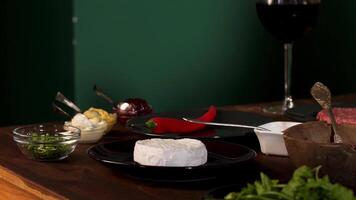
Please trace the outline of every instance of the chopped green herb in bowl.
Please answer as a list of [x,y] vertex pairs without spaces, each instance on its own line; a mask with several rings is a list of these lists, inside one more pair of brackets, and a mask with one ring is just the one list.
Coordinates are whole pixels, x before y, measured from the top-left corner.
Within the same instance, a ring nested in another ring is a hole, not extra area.
[[77,144],[80,137],[80,129],[73,127],[69,127],[65,125],[61,124],[48,124],[44,125],[33,125],[21,127],[14,129],[13,133],[13,137],[18,146],[22,153],[26,155],[28,158],[43,161],[52,161],[61,160],[69,156],[74,150]]

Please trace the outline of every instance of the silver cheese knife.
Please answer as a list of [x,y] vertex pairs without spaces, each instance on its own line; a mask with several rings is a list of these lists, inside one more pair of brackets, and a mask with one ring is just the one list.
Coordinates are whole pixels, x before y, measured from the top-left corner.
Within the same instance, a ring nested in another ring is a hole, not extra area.
[[238,124],[226,123],[209,122],[202,121],[193,119],[185,118],[181,118],[185,121],[193,123],[200,124],[216,126],[234,127],[241,128],[258,129],[262,131],[271,131],[271,130],[261,127],[251,126]]

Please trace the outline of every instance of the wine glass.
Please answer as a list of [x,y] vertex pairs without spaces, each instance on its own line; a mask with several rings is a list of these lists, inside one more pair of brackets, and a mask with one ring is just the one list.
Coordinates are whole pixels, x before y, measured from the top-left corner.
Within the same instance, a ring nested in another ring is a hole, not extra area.
[[316,23],[321,0],[257,0],[256,7],[258,17],[265,29],[283,43],[284,51],[284,100],[282,105],[268,107],[264,108],[264,111],[270,113],[283,114],[286,110],[294,107],[293,100],[291,94],[291,81],[292,59],[292,53],[293,43],[300,38],[306,33],[310,31]]

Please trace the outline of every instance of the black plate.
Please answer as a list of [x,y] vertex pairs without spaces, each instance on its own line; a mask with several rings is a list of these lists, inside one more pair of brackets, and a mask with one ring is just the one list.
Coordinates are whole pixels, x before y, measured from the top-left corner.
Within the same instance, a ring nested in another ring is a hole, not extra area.
[[215,179],[223,172],[227,169],[245,164],[256,156],[256,152],[244,146],[232,143],[217,141],[203,141],[207,148],[208,152],[208,160],[206,164],[194,167],[167,167],[143,166],[133,161],[133,152],[135,141],[130,140],[128,141],[123,141],[100,144],[94,146],[88,149],[88,155],[94,159],[107,164],[112,167],[117,167],[125,171],[127,175],[138,179],[159,182],[191,182]]
[[[225,127],[209,126],[205,129],[200,131],[193,132],[189,134],[170,133],[160,134],[155,134],[149,129],[145,127],[144,123],[153,117],[159,116],[160,117],[170,117],[180,119],[184,117],[189,118],[196,118],[202,115],[207,110],[201,110],[197,111],[177,112],[162,113],[139,117],[133,118],[127,122],[126,127],[131,131],[137,133],[143,134],[154,137],[181,138],[181,137],[198,138],[225,138],[232,137],[243,136],[247,133],[253,132],[253,130],[244,128],[235,128]],[[216,119],[213,121],[224,123],[231,123],[248,125],[252,126],[256,126],[273,121],[272,119],[267,117],[251,113],[232,111],[218,111]]]
[[[307,105],[298,105],[294,108],[287,110],[285,114],[286,114],[287,117],[292,119],[296,121],[304,122],[309,121],[315,121],[317,113],[322,110],[322,109],[319,104],[311,104]],[[356,103],[349,103],[335,102],[337,103],[333,103],[333,107],[356,107]]]

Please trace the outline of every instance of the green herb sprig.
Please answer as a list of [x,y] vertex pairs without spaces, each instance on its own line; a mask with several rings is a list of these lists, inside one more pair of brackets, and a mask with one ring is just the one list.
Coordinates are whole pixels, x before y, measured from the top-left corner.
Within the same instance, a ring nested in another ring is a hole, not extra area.
[[339,184],[334,184],[330,182],[328,176],[326,176],[319,178],[318,174],[320,167],[312,169],[306,166],[302,166],[295,171],[291,180],[286,184],[279,184],[277,180],[270,179],[267,175],[261,173],[261,181],[256,181],[252,184],[249,184],[239,192],[232,192],[225,196],[224,200],[356,200],[351,190]]

